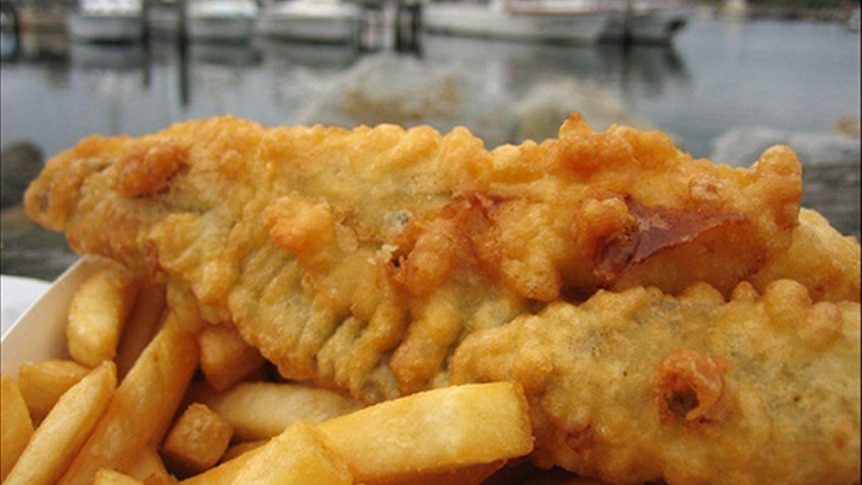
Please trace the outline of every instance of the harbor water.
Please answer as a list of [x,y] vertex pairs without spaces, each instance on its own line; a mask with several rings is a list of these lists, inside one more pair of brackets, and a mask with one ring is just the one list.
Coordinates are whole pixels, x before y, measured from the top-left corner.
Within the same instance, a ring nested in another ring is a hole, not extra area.
[[[385,48],[366,52],[352,47],[254,40],[246,44],[180,44],[173,38],[152,37],[145,43],[118,45],[73,43],[58,35],[23,34],[17,54],[4,57],[0,79],[0,141],[4,150],[18,142],[37,146],[44,160],[89,135],[142,135],[183,120],[230,113],[269,125],[322,123],[343,126],[389,122],[405,125],[430,124],[443,131],[462,124],[484,138],[488,146],[551,137],[569,112],[579,112],[598,131],[614,123],[666,130],[680,147],[696,157],[724,156],[718,163],[751,164],[757,157],[743,151],[721,151],[722,144],[737,148],[743,143],[798,142],[805,166],[826,168],[806,170],[811,189],[805,204],[821,208],[843,232],[859,235],[859,203],[860,35],[837,23],[766,20],[730,21],[695,15],[670,46],[602,44],[591,46],[563,46],[422,34],[416,49],[405,53]],[[4,209],[2,272],[52,279],[73,257],[60,239],[37,232],[14,207]],[[740,142],[726,137],[738,132]]]

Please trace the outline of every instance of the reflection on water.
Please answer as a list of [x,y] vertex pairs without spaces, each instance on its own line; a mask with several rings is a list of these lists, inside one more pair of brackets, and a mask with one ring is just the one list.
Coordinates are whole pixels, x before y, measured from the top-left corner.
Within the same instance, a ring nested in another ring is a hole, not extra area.
[[[228,113],[269,124],[323,122],[338,124],[392,122],[410,124],[430,122],[442,130],[464,123],[488,138],[489,144],[543,136],[536,119],[553,127],[567,111],[580,110],[600,130],[607,119],[658,127],[673,134],[682,146],[698,156],[708,156],[714,138],[736,124],[767,124],[790,130],[827,130],[843,116],[859,117],[859,37],[821,25],[805,27],[789,23],[727,23],[696,18],[671,46],[637,46],[627,49],[611,44],[583,47],[522,43],[431,35],[422,36],[420,49],[408,55],[388,51],[360,52],[349,46],[322,46],[258,39],[246,44],[179,44],[175,38],[154,38],[145,45],[109,46],[70,43],[54,35],[24,35],[18,58],[4,63],[3,91],[17,93],[4,99],[3,118],[16,121],[3,124],[3,139],[33,137],[32,126],[40,126],[47,153],[57,152],[89,132],[144,134],[176,121]],[[87,106],[113,103],[110,128]],[[64,113],[56,119],[45,119],[25,101],[53,107],[49,112]],[[100,77],[113,80],[100,82],[123,95],[105,95],[104,88],[89,88]],[[75,118],[77,127],[64,126],[57,120]],[[523,129],[528,118],[532,129]]]
[[106,44],[84,43],[71,43],[69,47],[69,59],[72,67],[84,71],[103,71],[107,74],[114,71],[122,72],[140,69],[146,63],[147,55],[144,45],[135,43],[131,44]]
[[[385,51],[366,53],[349,46],[314,45],[260,40],[246,44],[181,44],[171,41],[152,41],[147,44],[112,45],[67,43],[63,67],[67,81],[59,86],[45,86],[39,78],[30,88],[48,103],[56,102],[58,109],[77,113],[78,131],[55,125],[46,152],[53,153],[74,143],[82,134],[147,133],[179,120],[230,113],[268,124],[304,124],[319,123],[344,126],[390,122],[406,125],[429,124],[443,131],[465,124],[485,139],[489,146],[554,135],[561,120],[570,112],[579,111],[602,127],[606,118],[646,126],[624,108],[619,89],[629,87],[658,93],[672,78],[684,82],[687,77],[684,62],[669,48],[635,50],[631,60],[617,47],[578,48],[474,39],[469,41],[443,36],[426,36],[420,51],[409,55]],[[39,62],[17,62],[32,68],[43,67]],[[24,114],[4,107],[16,119]],[[79,97],[79,102],[64,100],[70,96]]]
[[[584,111],[571,94],[588,81],[593,93],[602,88],[611,93],[627,86],[658,92],[671,78],[686,79],[685,64],[675,52],[666,48],[635,50],[629,59],[615,46],[580,48],[434,36],[423,37],[422,50],[408,56],[391,52],[362,53],[349,46],[324,46],[260,40],[246,44],[179,44],[171,40],[154,40],[146,44],[107,45],[57,42],[55,37],[30,36],[24,43],[24,57],[15,63],[50,75],[12,71],[11,76],[33,77],[27,92],[76,118],[79,130],[71,130],[63,126],[49,126],[46,152],[53,153],[73,143],[83,134],[146,133],[175,121],[228,113],[251,118],[266,124],[297,123],[325,123],[345,126],[394,122],[409,125],[429,123],[443,131],[464,123],[486,138],[489,145],[519,141],[525,131],[519,128],[522,103],[535,98],[537,90],[553,93],[547,86],[562,85],[558,94],[566,96],[545,117],[551,119],[546,137],[552,135],[566,111]],[[4,106],[4,117],[15,119],[36,118],[39,114]],[[16,138],[26,126],[3,130]],[[63,78],[59,83],[44,84],[59,72]],[[608,113],[619,116],[618,101]],[[524,109],[544,109],[542,103]],[[48,52],[53,63],[43,62]],[[594,103],[593,111],[603,109]]]

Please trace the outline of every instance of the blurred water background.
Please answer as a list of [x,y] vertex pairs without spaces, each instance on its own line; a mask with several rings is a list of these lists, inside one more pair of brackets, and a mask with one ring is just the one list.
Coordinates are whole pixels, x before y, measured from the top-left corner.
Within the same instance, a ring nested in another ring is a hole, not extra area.
[[576,110],[598,131],[616,123],[664,130],[695,157],[709,157],[716,162],[747,166],[771,143],[787,143],[796,148],[806,167],[806,205],[821,209],[841,231],[859,236],[860,36],[844,22],[756,18],[728,20],[698,9],[671,45],[626,45],[602,43],[590,46],[571,46],[457,37],[423,33],[409,50],[398,51],[385,43],[373,49],[254,39],[244,43],[183,43],[172,37],[151,36],[145,43],[103,44],[72,42],[61,32],[24,32],[13,49],[6,37],[0,82],[0,144],[3,150],[4,205],[1,252],[3,273],[52,279],[74,259],[61,235],[38,230],[27,221],[14,201],[5,201],[31,176],[26,165],[36,165],[90,134],[146,134],[182,120],[228,113],[270,125],[323,123],[345,126],[391,122],[409,126],[428,123],[444,131],[463,124],[485,139],[488,146],[554,136],[561,121]]

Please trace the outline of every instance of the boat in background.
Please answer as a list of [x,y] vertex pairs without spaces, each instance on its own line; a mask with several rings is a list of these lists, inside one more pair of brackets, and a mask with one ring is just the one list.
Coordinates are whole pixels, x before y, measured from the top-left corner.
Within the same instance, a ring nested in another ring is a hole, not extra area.
[[173,37],[179,32],[180,22],[180,16],[178,0],[146,0],[149,2],[145,13],[147,26],[149,30],[149,34],[155,38],[166,37]]
[[144,22],[141,0],[80,0],[79,7],[67,16],[67,31],[72,40],[91,42],[103,42],[120,43],[137,42],[143,40]]
[[362,18],[360,6],[340,0],[279,0],[263,7],[260,17],[255,28],[258,35],[274,39],[319,43],[342,43],[346,44],[358,42]]
[[600,0],[490,0],[490,3],[458,2],[430,2],[423,7],[422,22],[426,31],[446,34],[529,41],[590,45],[596,43],[604,32],[612,12],[607,3]]
[[611,17],[601,38],[602,42],[625,42],[655,44],[669,44],[678,33],[684,28],[693,12],[692,7],[688,2],[681,0],[618,0],[615,13]]
[[186,12],[186,30],[189,40],[196,42],[210,42],[241,43],[248,42],[253,32],[255,22],[259,14],[259,8],[255,0],[189,0]]

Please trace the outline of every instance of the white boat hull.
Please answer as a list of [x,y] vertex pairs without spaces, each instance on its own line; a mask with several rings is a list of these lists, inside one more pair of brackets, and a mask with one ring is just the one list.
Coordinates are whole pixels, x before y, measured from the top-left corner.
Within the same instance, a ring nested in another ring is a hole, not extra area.
[[250,38],[259,10],[255,2],[251,0],[191,0],[187,7],[186,18],[186,33],[190,41],[211,42],[240,43],[247,42]]
[[187,20],[187,34],[189,39],[193,41],[218,42],[245,42],[249,40],[253,30],[254,22],[254,18],[234,17],[205,17],[192,17]]
[[96,42],[133,42],[140,41],[143,36],[143,21],[140,15],[108,14],[93,14],[76,12],[69,15],[67,22],[67,29],[70,37],[74,40]]
[[308,42],[331,43],[352,43],[358,39],[361,20],[361,15],[358,9],[351,5],[334,4],[330,5],[316,5],[302,6],[297,0],[289,4],[273,6],[269,9],[264,9],[256,27],[256,32],[260,35],[270,38]]
[[501,9],[496,9],[480,5],[445,3],[430,3],[424,7],[422,19],[424,27],[427,31],[448,34],[518,40],[580,44],[593,44],[597,42],[604,31],[609,17],[607,13],[595,13],[513,14]]

